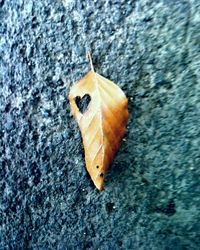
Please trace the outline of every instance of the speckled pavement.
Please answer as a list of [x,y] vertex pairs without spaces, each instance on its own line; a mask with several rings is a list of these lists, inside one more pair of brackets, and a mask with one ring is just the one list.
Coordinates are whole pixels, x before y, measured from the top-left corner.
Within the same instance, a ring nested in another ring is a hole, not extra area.
[[[38,0],[0,0],[0,249],[37,249],[82,250],[86,249],[113,250],[123,249],[140,250],[197,250],[200,246],[200,113],[200,2],[196,0],[130,0],[122,1]],[[130,117],[126,136],[117,155],[106,176],[105,188],[101,193],[96,189],[86,171],[80,133],[76,122],[70,113],[69,103],[67,98],[70,86],[88,72],[90,66],[84,54],[91,50],[96,71],[119,85],[128,96]]]

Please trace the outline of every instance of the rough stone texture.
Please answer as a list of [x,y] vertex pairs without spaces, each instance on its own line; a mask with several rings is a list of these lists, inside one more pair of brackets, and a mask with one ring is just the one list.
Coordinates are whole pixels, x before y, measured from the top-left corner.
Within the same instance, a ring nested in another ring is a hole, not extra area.
[[[0,249],[123,249],[166,250],[199,249],[200,241],[200,125],[200,4],[198,0],[132,0],[120,1],[42,0],[0,0],[0,140]],[[86,172],[80,134],[76,123],[71,115],[67,97],[71,84],[80,78],[90,69],[85,54],[88,50],[92,50],[95,68],[101,74],[119,84],[128,96],[130,116],[126,138],[106,177],[105,190],[101,193],[95,188]]]

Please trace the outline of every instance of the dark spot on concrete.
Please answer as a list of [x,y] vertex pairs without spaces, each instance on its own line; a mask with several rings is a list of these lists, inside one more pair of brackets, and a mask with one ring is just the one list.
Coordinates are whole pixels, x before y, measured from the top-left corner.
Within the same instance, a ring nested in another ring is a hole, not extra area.
[[11,103],[8,103],[5,107],[5,111],[6,113],[10,111],[11,107]]
[[159,212],[163,213],[169,216],[171,216],[175,214],[176,213],[175,204],[173,200],[170,200],[166,207],[160,207],[156,208],[156,211]]
[[108,213],[109,214],[113,211],[114,207],[114,203],[113,202],[109,202],[107,203],[106,204],[106,210]]
[[0,7],[3,7],[5,0],[0,0]]
[[121,247],[123,243],[122,241],[118,241],[118,245]]

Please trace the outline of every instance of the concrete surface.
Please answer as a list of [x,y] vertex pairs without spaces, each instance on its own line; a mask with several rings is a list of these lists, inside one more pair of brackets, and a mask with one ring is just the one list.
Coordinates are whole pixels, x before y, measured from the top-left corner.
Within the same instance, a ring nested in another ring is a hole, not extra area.
[[[166,250],[199,249],[200,245],[200,73],[200,5],[199,0],[130,0],[122,1],[38,0],[0,0],[0,140],[0,249],[97,249]],[[119,84],[129,98],[129,108],[130,116],[126,138],[106,177],[105,190],[101,193],[95,188],[86,171],[84,161],[84,155],[78,126],[71,115],[67,97],[71,84],[83,76],[89,69],[89,64],[84,54],[90,50],[93,54],[94,66],[99,73]]]

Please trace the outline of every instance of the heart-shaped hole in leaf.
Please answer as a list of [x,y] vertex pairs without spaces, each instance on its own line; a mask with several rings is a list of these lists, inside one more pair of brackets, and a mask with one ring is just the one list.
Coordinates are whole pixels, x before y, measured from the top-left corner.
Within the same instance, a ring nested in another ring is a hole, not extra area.
[[89,94],[85,94],[82,98],[79,96],[78,96],[74,98],[75,100],[75,102],[80,112],[83,113],[86,111],[91,100],[91,98]]

